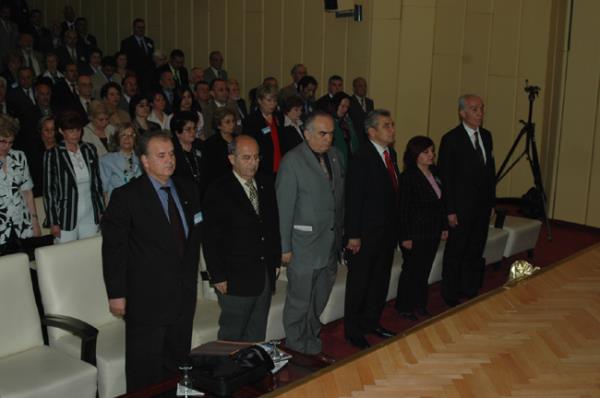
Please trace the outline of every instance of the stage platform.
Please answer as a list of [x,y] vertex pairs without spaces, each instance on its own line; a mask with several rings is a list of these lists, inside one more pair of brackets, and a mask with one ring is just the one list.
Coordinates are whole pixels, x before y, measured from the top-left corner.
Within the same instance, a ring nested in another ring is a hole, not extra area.
[[418,397],[475,398],[508,397],[600,397],[600,245],[596,245],[543,270],[521,282],[494,290],[470,302],[438,316],[398,336],[344,360],[307,378],[275,391],[267,396],[321,398],[344,397],[378,398]]

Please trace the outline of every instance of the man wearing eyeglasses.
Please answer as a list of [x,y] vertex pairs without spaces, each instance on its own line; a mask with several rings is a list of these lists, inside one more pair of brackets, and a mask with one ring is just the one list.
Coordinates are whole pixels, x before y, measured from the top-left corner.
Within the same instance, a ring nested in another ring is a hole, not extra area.
[[271,295],[275,288],[276,272],[279,268],[281,252],[278,213],[274,185],[271,177],[257,173],[259,161],[259,148],[257,143],[251,136],[243,135],[234,139],[228,146],[228,158],[232,166],[232,170],[209,186],[205,196],[204,205],[205,222],[203,240],[204,255],[211,282],[217,291],[218,299],[221,310],[218,338],[222,340],[256,342],[265,340],[268,314],[271,300]]
[[283,159],[277,176],[276,187],[279,210],[282,253],[282,263],[287,266],[288,286],[283,318],[286,340],[286,349],[290,350],[298,362],[308,360],[325,365],[333,363],[334,359],[322,352],[322,343],[319,336],[321,326],[319,318],[327,302],[336,277],[338,256],[342,241],[344,182],[340,153],[332,145],[334,125],[332,117],[325,112],[317,111],[307,117],[304,130],[305,142],[288,152]]

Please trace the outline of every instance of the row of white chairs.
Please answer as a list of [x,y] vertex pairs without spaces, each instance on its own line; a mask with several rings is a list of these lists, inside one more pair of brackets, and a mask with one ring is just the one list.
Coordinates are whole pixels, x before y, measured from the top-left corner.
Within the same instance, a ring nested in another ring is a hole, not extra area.
[[[0,257],[0,316],[3,320],[0,330],[0,397],[72,396],[84,397],[88,391],[94,396],[96,389],[100,398],[113,397],[125,393],[125,374],[124,370],[125,336],[124,322],[110,313],[102,273],[101,243],[103,239],[99,236],[78,241],[35,249],[35,262],[43,306],[46,314],[53,314],[48,329],[49,347],[42,344],[40,322],[32,292],[27,256],[23,254]],[[485,251],[486,264],[496,263],[518,251],[534,249],[541,222],[507,216],[504,229],[491,227]],[[215,293],[208,281],[199,276],[197,302],[193,328],[192,347],[217,339],[219,308]],[[287,282],[283,269],[272,300],[267,326],[267,340],[281,339],[285,337],[282,321]],[[336,281],[327,305],[321,317],[321,323],[326,324],[343,317],[344,309],[345,284],[347,268],[339,265]],[[392,269],[387,299],[395,298],[402,265],[401,253],[397,252]],[[430,284],[440,281],[444,242],[439,247],[429,279]],[[88,361],[96,366],[81,361],[82,356],[90,356],[90,341],[82,348],[83,331],[97,335],[95,349]],[[53,373],[43,368],[44,361],[37,351],[49,353],[62,359],[51,366]],[[66,316],[71,332],[53,326],[63,320],[55,315]],[[69,394],[58,388],[69,383],[78,390],[78,394]],[[206,275],[203,259],[201,260],[200,275]],[[23,383],[24,392],[16,392],[18,383]],[[72,331],[83,330],[76,335]],[[54,376],[57,382],[49,382]],[[87,386],[91,379],[93,387]]]

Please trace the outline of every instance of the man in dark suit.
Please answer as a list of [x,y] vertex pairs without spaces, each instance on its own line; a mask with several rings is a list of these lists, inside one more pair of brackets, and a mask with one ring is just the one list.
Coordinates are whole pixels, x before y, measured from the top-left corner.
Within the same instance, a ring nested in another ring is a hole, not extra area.
[[365,136],[366,137],[367,133],[364,127],[364,123],[367,115],[374,110],[374,103],[372,99],[367,97],[367,83],[365,79],[361,77],[358,77],[353,80],[353,94],[350,99],[349,115],[356,131],[360,136],[361,142]]
[[204,80],[209,84],[215,79],[219,78],[227,81],[228,77],[227,71],[223,69],[224,57],[220,51],[212,51],[209,55],[209,62],[210,66],[204,70]]
[[276,273],[280,266],[281,252],[278,211],[274,185],[271,178],[257,173],[259,160],[259,148],[255,140],[248,136],[238,136],[229,145],[229,159],[233,170],[216,181],[209,187],[204,201],[205,225],[203,245],[206,262],[211,281],[216,289],[221,310],[218,336],[219,340],[244,341],[253,342],[265,340],[268,314],[271,300],[271,294],[275,287]]
[[169,62],[156,69],[155,74],[155,80],[158,85],[161,74],[165,71],[169,71],[172,73],[175,83],[175,88],[179,93],[184,89],[189,87],[188,72],[184,65],[185,61],[185,56],[182,50],[178,49],[172,50],[170,55]]
[[319,336],[321,326],[319,318],[328,300],[336,277],[338,256],[342,243],[344,203],[344,181],[340,152],[332,146],[334,124],[331,116],[322,112],[316,112],[307,118],[304,133],[306,141],[293,149],[283,158],[276,182],[277,199],[279,211],[282,253],[282,264],[288,264],[287,273],[288,282],[283,318],[286,340],[286,348],[294,351],[295,360],[306,358],[322,364],[331,364],[335,360],[322,352],[322,342]]
[[290,73],[292,77],[292,82],[288,85],[282,88],[279,93],[279,102],[282,103],[289,97],[293,95],[299,95],[298,83],[303,77],[307,75],[307,69],[305,65],[301,64],[295,64],[292,68]]
[[109,300],[110,311],[117,316],[124,316],[126,324],[126,370],[127,390],[131,391],[160,381],[176,372],[178,367],[186,358],[190,350],[193,318],[196,300],[197,278],[203,216],[200,207],[200,198],[195,183],[171,177],[175,168],[175,156],[170,134],[164,131],[153,131],[145,134],[138,143],[145,174],[112,192],[110,203],[101,221],[103,240],[102,250],[104,278]]
[[45,58],[43,54],[33,49],[33,37],[28,33],[21,33],[19,37],[19,41],[18,43],[20,51],[24,61],[23,65],[32,68],[34,73],[34,77],[40,76],[45,70]]
[[298,89],[300,97],[302,98],[304,102],[302,110],[302,115],[301,119],[304,121],[307,117],[310,114],[316,109],[315,104],[315,94],[318,86],[318,82],[313,76],[307,75],[302,78],[298,83]]
[[315,103],[315,108],[323,111],[333,115],[336,113],[336,108],[333,102],[333,96],[337,93],[343,91],[343,80],[341,76],[337,75],[332,75],[328,80],[328,92],[317,100]]
[[128,64],[128,68],[135,72],[138,77],[138,82],[144,91],[152,87],[151,81],[153,76],[153,72],[155,68],[153,60],[154,47],[154,43],[152,39],[145,36],[145,21],[140,18],[136,18],[133,22],[133,34],[125,39],[121,41],[120,51],[124,52],[127,56]]
[[63,9],[63,14],[64,20],[60,24],[60,38],[64,38],[65,33],[68,31],[75,31],[76,27],[75,24],[76,18],[76,14],[73,6],[69,5],[65,5]]
[[[34,86],[34,92],[36,104],[32,107],[24,114],[19,115],[20,128],[19,133],[15,139],[14,145],[15,149],[19,149],[25,151],[28,156],[35,147],[39,140],[38,123],[42,117],[53,115],[54,112],[50,104],[52,91],[51,88],[51,82],[47,79],[39,79]],[[30,163],[30,169],[34,168]]]
[[77,32],[79,36],[79,42],[84,49],[86,57],[89,58],[91,51],[98,48],[97,39],[93,35],[88,32],[88,26],[87,19],[83,17],[78,17],[75,22],[76,33]]
[[18,86],[8,91],[7,101],[10,107],[18,118],[21,118],[29,112],[36,104],[33,86],[33,70],[29,67],[22,67],[18,70],[17,77]]
[[30,11],[29,24],[24,28],[24,32],[28,33],[32,36],[34,41],[33,46],[35,50],[45,54],[46,54],[54,49],[52,33],[48,29],[42,25],[43,18],[42,17],[42,12],[38,9],[34,9]]
[[61,46],[56,49],[56,54],[58,58],[59,62],[59,67],[64,70],[67,64],[74,63],[78,66],[86,62],[86,53],[84,47],[81,46],[78,41],[78,36],[77,31],[69,30],[65,32],[64,40],[66,45]]
[[395,334],[380,326],[380,317],[384,307],[389,284],[391,268],[395,249],[398,243],[399,210],[398,193],[398,181],[399,173],[393,144],[395,137],[394,123],[388,110],[376,110],[369,114],[366,121],[369,141],[354,155],[349,164],[346,181],[346,193],[345,233],[348,239],[346,250],[348,261],[348,274],[346,283],[344,324],[346,337],[355,347],[364,348],[370,346],[364,334],[371,333],[387,338]]
[[462,95],[459,100],[459,112],[461,123],[442,137],[439,153],[439,164],[445,209],[448,216],[449,236],[444,253],[442,277],[442,296],[449,306],[456,306],[462,297],[471,298],[476,296],[481,285],[485,262],[482,256],[487,237],[490,215],[495,202],[495,166],[492,150],[493,146],[491,133],[481,127],[484,115],[483,100],[475,95]]
[[64,70],[64,79],[59,81],[55,84],[52,99],[53,108],[59,113],[69,108],[72,108],[78,104],[79,98],[77,83],[78,75],[79,77],[77,66],[75,63],[68,63]]

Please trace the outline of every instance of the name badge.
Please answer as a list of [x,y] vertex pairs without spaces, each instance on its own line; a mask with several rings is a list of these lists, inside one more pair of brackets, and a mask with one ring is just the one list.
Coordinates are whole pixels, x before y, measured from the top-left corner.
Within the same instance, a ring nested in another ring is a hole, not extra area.
[[313,227],[309,225],[293,225],[293,229],[296,230],[304,232],[311,232],[313,231]]
[[202,212],[199,212],[195,214],[193,218],[194,225],[196,225],[202,222],[203,220],[203,216]]
[[264,135],[269,134],[271,131],[270,127],[264,127],[266,128],[262,128],[261,130]]

